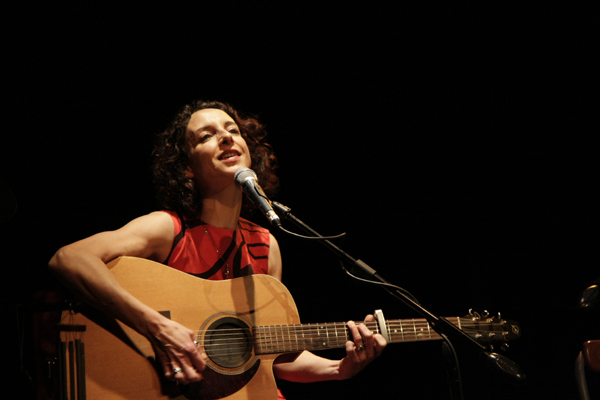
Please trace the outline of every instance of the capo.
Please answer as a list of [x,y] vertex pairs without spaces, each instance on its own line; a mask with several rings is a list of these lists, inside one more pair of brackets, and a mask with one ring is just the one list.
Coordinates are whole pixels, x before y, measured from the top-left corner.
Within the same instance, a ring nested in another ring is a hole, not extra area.
[[380,332],[386,341],[386,342],[390,343],[390,341],[386,324],[383,314],[382,310],[378,309],[379,310],[375,310],[374,315],[377,320],[378,323],[380,328]]

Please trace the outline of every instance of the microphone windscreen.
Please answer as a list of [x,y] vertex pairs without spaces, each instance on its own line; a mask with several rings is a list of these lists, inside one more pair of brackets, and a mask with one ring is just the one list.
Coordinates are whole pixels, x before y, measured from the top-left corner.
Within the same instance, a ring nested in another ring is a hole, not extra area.
[[234,177],[235,182],[238,187],[242,188],[243,184],[243,183],[249,179],[257,180],[257,176],[254,171],[248,168],[240,168],[235,172]]

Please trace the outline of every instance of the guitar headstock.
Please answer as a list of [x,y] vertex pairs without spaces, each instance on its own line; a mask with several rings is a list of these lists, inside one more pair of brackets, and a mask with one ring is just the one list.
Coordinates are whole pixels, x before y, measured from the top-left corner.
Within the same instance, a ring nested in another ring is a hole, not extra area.
[[503,347],[507,347],[506,342],[520,338],[521,334],[520,326],[517,321],[506,320],[501,317],[500,313],[496,316],[490,317],[489,313],[485,310],[482,315],[470,309],[468,315],[459,319],[460,326],[462,330],[478,342],[492,345],[499,342]]

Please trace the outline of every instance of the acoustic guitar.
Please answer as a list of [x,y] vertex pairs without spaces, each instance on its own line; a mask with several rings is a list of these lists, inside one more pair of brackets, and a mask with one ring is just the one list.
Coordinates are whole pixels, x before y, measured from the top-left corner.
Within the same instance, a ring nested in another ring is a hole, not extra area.
[[[61,369],[63,391],[80,392],[80,399],[121,399],[125,400],[178,399],[208,400],[225,399],[277,399],[277,392],[272,367],[276,358],[284,353],[297,354],[304,350],[343,348],[350,337],[346,323],[301,324],[295,302],[286,287],[273,277],[266,275],[254,275],[223,281],[203,280],[155,262],[131,257],[119,257],[107,265],[118,282],[131,294],[155,310],[196,332],[198,344],[208,357],[202,381],[186,385],[178,385],[163,378],[162,368],[156,365],[152,347],[148,340],[127,326],[99,311],[85,307],[79,312],[63,311],[60,328],[63,343],[76,343],[71,354],[65,349]],[[384,334],[390,343],[436,340],[442,339],[424,319],[384,320],[380,317],[378,322],[366,323],[373,332]],[[520,337],[519,326],[515,321],[470,317],[447,319],[477,340],[503,342]]]

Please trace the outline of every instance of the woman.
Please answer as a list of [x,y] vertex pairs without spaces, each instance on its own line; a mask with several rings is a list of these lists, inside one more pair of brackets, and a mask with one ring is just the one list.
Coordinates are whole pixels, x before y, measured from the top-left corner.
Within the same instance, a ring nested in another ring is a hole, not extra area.
[[[114,279],[104,264],[120,256],[131,256],[150,259],[207,279],[229,279],[253,273],[266,273],[281,281],[282,271],[281,258],[277,241],[269,232],[239,217],[246,206],[242,191],[234,184],[234,173],[241,167],[251,168],[256,172],[260,184],[267,194],[276,189],[278,181],[273,172],[276,160],[265,138],[264,128],[256,119],[242,116],[229,105],[219,102],[196,102],[178,114],[168,129],[160,135],[154,154],[154,172],[160,198],[166,210],[152,213],[135,219],[116,231],[103,232],[61,248],[50,261],[50,267],[64,283],[85,301],[127,324],[153,343],[158,360],[163,364],[165,376],[180,383],[198,382],[206,365],[206,355],[196,347],[192,331],[143,304],[124,290]],[[349,379],[379,355],[387,344],[380,334],[375,335],[363,325],[349,321],[348,326],[354,340],[346,343],[347,356],[340,360],[329,360],[305,351],[292,362],[275,364],[274,371],[276,377],[297,382]]]

